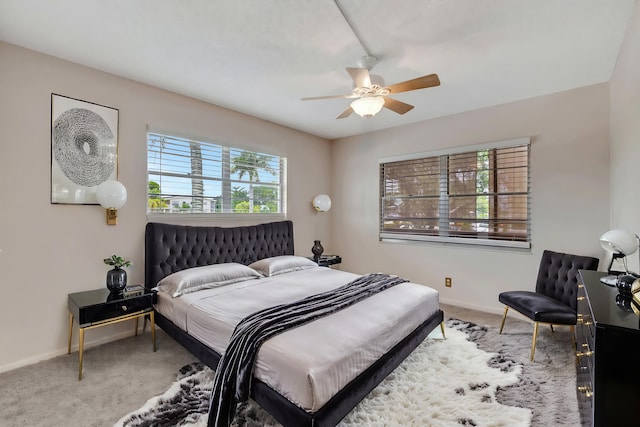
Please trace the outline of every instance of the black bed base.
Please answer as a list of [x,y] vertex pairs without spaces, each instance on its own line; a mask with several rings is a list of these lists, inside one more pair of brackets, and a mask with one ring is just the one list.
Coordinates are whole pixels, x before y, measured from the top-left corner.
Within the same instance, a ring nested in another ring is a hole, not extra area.
[[[293,427],[312,426],[316,427],[333,426],[337,424],[411,353],[428,335],[435,328],[443,321],[444,317],[442,310],[438,311],[397,344],[387,353],[342,389],[320,409],[314,413],[306,412],[291,402],[260,380],[254,379],[251,397],[276,419],[286,427]],[[198,340],[187,334],[166,318],[157,312],[154,320],[166,333],[191,352],[201,361],[215,370],[221,356]]]

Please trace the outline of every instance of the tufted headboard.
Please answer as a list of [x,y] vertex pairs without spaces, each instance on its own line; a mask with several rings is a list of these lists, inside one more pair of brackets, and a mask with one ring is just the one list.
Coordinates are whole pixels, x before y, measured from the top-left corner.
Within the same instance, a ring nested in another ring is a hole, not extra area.
[[149,289],[155,286],[161,279],[170,274],[188,268],[228,262],[237,262],[247,265],[257,260],[269,257],[294,254],[293,225],[291,221],[281,221],[250,226],[228,227],[189,226],[149,222],[146,226],[145,233],[145,287]]

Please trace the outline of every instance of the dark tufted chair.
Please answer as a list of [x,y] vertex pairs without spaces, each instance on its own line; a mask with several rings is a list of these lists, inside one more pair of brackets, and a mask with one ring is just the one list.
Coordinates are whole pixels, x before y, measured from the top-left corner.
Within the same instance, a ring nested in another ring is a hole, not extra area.
[[509,309],[510,307],[534,321],[533,339],[531,353],[531,361],[534,359],[535,349],[539,323],[549,323],[553,332],[553,325],[570,325],[572,334],[577,321],[577,282],[578,270],[597,270],[599,259],[592,257],[573,255],[545,250],[543,253],[537,279],[535,292],[527,291],[511,291],[499,293],[499,301],[505,305],[504,315],[500,329],[501,335]]

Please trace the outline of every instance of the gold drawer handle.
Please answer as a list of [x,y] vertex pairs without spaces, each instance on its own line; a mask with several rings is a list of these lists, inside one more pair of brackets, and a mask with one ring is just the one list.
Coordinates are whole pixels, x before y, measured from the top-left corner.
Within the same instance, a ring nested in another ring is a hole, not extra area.
[[583,352],[578,352],[576,353],[576,357],[588,357],[592,356],[594,352],[590,350],[589,351]]
[[584,393],[586,397],[592,397],[593,393],[593,392],[590,386],[578,386],[578,390],[582,393]]
[[581,296],[577,298],[578,301],[582,301],[586,299],[586,297],[582,296]]

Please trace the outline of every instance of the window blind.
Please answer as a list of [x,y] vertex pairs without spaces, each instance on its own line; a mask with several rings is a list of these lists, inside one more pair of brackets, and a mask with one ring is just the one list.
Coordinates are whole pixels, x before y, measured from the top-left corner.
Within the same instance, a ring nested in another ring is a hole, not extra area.
[[284,213],[283,202],[283,195],[285,184],[286,159],[279,156],[219,145],[209,142],[149,132],[147,136],[148,204],[147,213]]
[[428,240],[446,242],[525,247],[530,247],[530,190],[529,157],[530,146],[528,142],[514,145],[497,144],[498,146],[407,159],[380,163],[380,239]]

